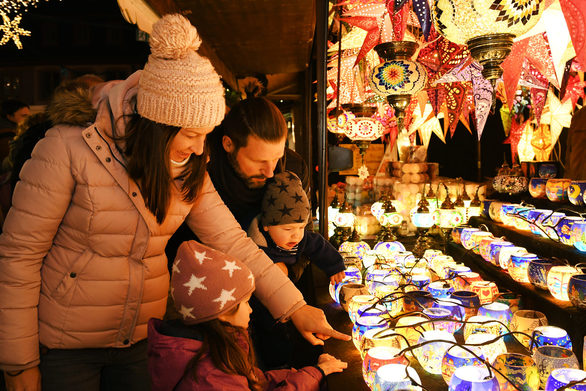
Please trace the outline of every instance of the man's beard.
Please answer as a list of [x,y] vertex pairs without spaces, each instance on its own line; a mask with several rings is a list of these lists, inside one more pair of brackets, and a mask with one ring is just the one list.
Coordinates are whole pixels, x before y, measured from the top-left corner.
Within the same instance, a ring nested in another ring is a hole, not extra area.
[[[253,189],[257,189],[261,188],[265,186],[267,177],[263,175],[247,176],[244,173],[241,169],[238,162],[236,158],[236,151],[231,153],[227,153],[228,160],[231,166],[239,177],[243,180],[248,188]],[[262,179],[262,182],[258,181],[254,181],[254,179]]]

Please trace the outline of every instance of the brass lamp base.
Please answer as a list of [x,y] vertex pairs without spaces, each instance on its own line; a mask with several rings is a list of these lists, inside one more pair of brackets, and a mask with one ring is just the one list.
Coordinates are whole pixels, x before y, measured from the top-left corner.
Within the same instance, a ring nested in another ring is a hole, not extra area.
[[400,131],[403,127],[403,123],[405,115],[405,109],[410,105],[412,95],[408,94],[401,94],[397,95],[389,95],[386,97],[387,101],[391,107],[393,107],[397,121],[397,125]]
[[402,60],[409,60],[413,57],[419,45],[415,42],[409,41],[391,41],[387,42],[381,43],[375,46],[374,49],[381,58],[385,61]]
[[510,34],[491,34],[470,39],[467,44],[473,58],[477,60],[483,66],[482,75],[488,80],[492,82],[501,77],[503,72],[500,66],[510,52],[513,44],[514,35]]

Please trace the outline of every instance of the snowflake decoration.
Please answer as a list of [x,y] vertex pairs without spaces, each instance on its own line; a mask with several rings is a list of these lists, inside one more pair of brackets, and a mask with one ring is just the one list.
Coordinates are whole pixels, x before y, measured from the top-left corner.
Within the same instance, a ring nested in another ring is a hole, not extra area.
[[5,44],[11,39],[13,40],[18,49],[22,49],[22,44],[20,40],[20,36],[30,36],[31,32],[20,27],[21,16],[16,16],[12,21],[5,12],[0,12],[3,20],[3,25],[0,25],[0,31],[4,34],[0,40],[0,46]]

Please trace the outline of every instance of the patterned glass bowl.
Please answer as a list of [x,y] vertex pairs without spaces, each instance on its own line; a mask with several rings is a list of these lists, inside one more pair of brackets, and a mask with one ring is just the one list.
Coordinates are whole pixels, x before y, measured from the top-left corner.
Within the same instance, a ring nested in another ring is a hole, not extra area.
[[508,270],[509,274],[514,281],[525,283],[529,283],[528,272],[528,267],[529,263],[533,260],[538,259],[537,254],[527,253],[522,254],[514,253],[509,257]]
[[466,366],[456,369],[451,379],[448,391],[472,390],[477,391],[499,391],[499,384],[494,374],[491,375],[486,367]]
[[568,200],[574,205],[581,206],[585,205],[584,200],[584,193],[586,189],[586,181],[580,180],[581,181],[575,180],[570,183],[570,184],[567,190]]
[[555,326],[545,325],[547,326],[542,326],[536,327],[533,331],[532,335],[536,345],[536,347],[547,346],[556,346],[572,350],[573,344],[566,330],[562,328]]
[[546,186],[547,178],[543,178],[535,177],[530,180],[528,189],[530,194],[533,198],[542,199],[546,198]]
[[558,264],[556,261],[548,259],[534,259],[529,263],[527,272],[529,281],[536,287],[543,290],[548,290],[547,281],[547,276],[550,269]]
[[546,195],[549,200],[553,202],[563,202],[568,201],[567,190],[571,183],[572,179],[562,178],[548,178],[546,185]]
[[510,330],[523,333],[527,335],[515,334],[515,337],[528,349],[532,340],[528,337],[532,335],[535,328],[548,325],[547,317],[542,312],[531,310],[518,310],[513,315],[510,325]]
[[540,382],[538,369],[533,358],[524,354],[512,353],[507,353],[497,356],[492,365],[497,369],[496,376],[500,386],[500,391],[515,391],[519,389],[524,390],[537,390]]
[[557,390],[562,389],[569,384],[573,382],[578,382],[574,385],[566,390],[586,391],[586,372],[578,369],[570,368],[559,368],[553,370],[548,378],[545,389],[545,391],[553,391]]
[[561,218],[555,228],[556,233],[561,243],[571,246],[575,245],[574,244],[575,236],[572,235],[573,227],[576,223],[584,223],[585,221],[583,218],[574,216],[566,216]]
[[533,354],[533,358],[538,368],[540,381],[540,390],[545,388],[549,377],[552,371],[559,368],[572,368],[579,369],[579,363],[576,356],[571,350],[556,346],[540,346]]
[[[483,361],[484,357],[480,348],[476,346],[468,346],[464,345],[465,349],[460,346],[454,346],[448,349],[442,360],[442,377],[448,386],[454,373],[459,367],[470,366],[483,367],[484,365]],[[470,349],[474,354],[469,351]]]
[[582,309],[586,309],[586,274],[577,274],[570,277],[568,284],[568,295],[572,304],[577,307]]

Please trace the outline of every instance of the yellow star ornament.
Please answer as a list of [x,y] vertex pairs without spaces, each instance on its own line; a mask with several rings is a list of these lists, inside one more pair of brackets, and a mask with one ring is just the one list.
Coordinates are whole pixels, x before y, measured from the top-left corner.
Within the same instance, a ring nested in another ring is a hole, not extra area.
[[31,32],[22,28],[19,26],[21,19],[20,15],[11,20],[8,15],[3,12],[0,12],[4,23],[0,27],[0,31],[4,34],[0,40],[0,46],[6,44],[11,38],[19,50],[23,48],[22,44],[20,40],[20,36],[30,36]]

